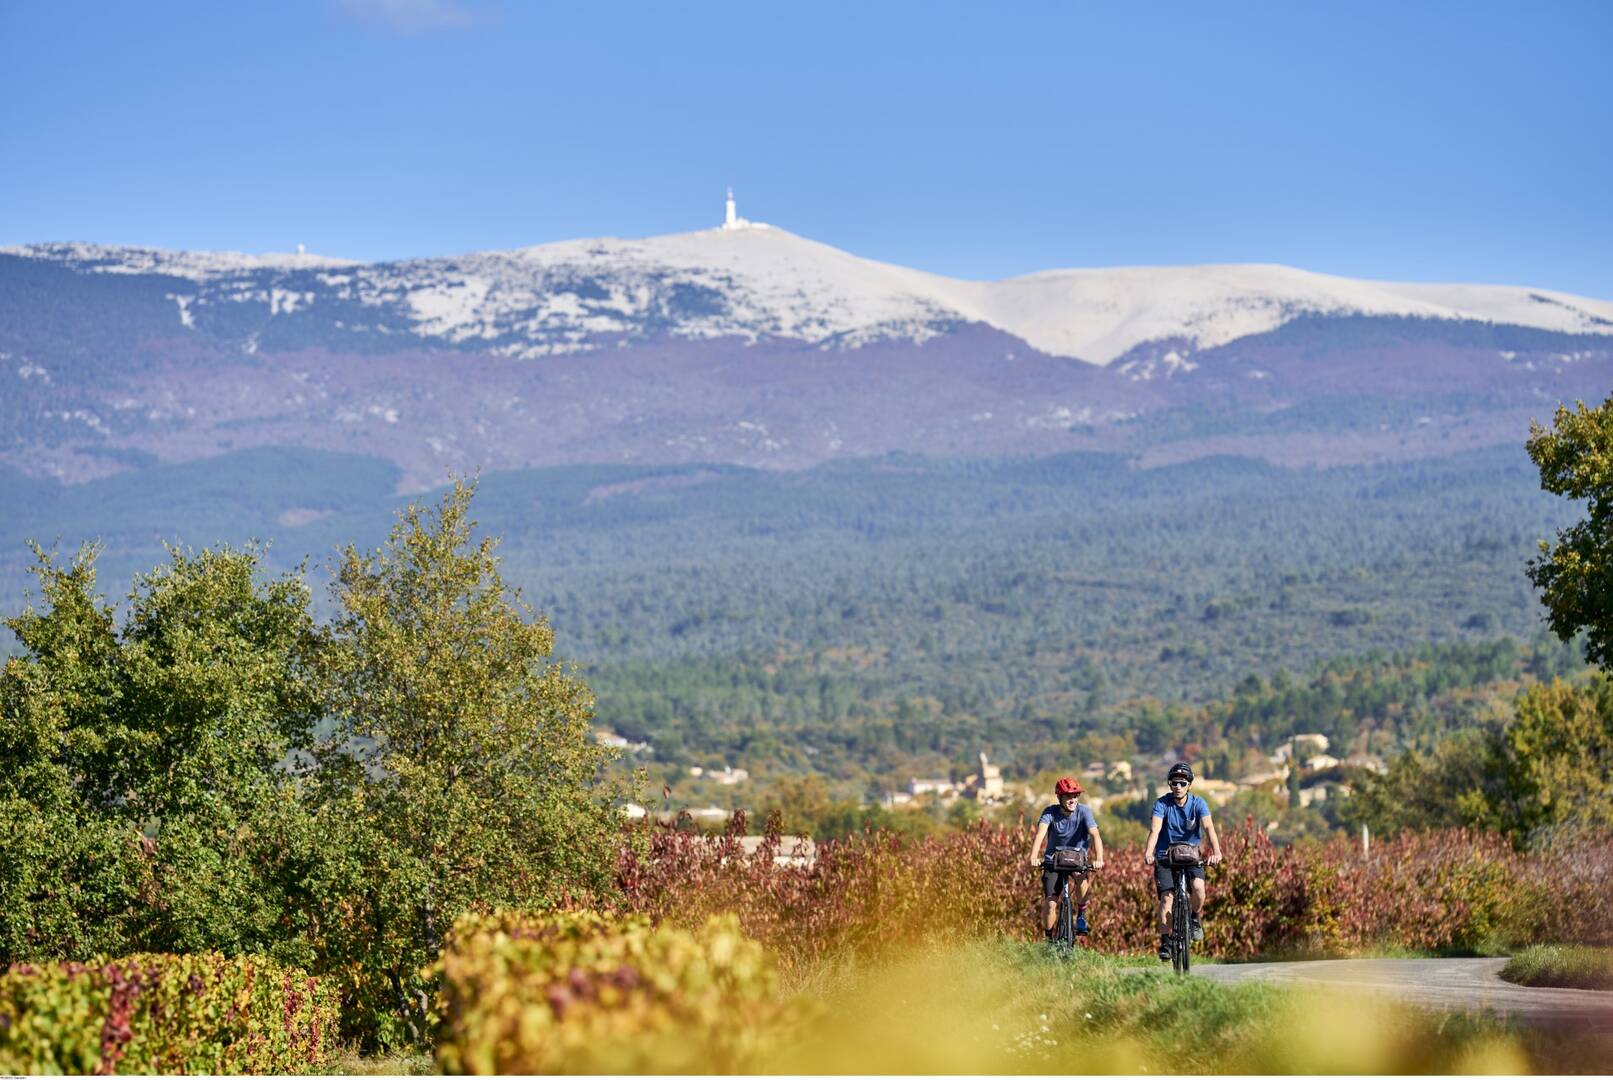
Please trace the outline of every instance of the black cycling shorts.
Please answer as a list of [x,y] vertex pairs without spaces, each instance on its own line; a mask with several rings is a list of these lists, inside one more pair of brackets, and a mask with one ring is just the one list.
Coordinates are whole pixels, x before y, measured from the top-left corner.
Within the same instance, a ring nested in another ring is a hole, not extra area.
[[[1042,872],[1042,886],[1045,900],[1054,900],[1060,897],[1064,880],[1077,873],[1072,870],[1059,871],[1045,865]],[[1078,890],[1072,885],[1072,896],[1078,896]]]
[[[1161,861],[1156,861],[1154,871],[1157,890],[1160,896],[1165,896],[1174,890],[1173,868],[1166,865]],[[1196,878],[1202,881],[1206,879],[1205,867],[1202,865],[1176,868],[1182,870],[1192,878]]]

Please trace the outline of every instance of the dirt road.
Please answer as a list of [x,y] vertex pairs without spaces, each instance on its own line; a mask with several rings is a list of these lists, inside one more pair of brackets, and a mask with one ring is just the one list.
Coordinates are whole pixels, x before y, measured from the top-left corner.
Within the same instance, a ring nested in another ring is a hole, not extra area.
[[1322,984],[1388,995],[1424,1006],[1460,1011],[1483,1010],[1530,1024],[1551,1025],[1564,1024],[1613,1033],[1613,992],[1517,986],[1498,977],[1505,960],[1494,958],[1455,958],[1451,959],[1384,959],[1205,965],[1193,969],[1195,974],[1215,981],[1228,983],[1250,980]]

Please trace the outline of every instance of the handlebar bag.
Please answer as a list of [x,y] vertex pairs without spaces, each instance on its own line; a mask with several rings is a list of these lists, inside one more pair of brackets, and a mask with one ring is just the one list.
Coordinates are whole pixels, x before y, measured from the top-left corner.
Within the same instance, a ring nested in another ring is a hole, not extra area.
[[1196,845],[1186,844],[1175,844],[1168,847],[1165,854],[1165,862],[1171,866],[1190,866],[1197,865],[1200,861],[1200,850]]
[[1054,869],[1062,871],[1081,869],[1086,865],[1086,852],[1073,849],[1061,849],[1054,852],[1052,856],[1052,865]]

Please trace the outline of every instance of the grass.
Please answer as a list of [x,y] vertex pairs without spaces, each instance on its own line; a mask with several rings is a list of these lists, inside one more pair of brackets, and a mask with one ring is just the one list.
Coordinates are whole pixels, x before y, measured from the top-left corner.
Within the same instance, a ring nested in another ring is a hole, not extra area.
[[1613,949],[1568,945],[1543,945],[1527,948],[1513,955],[1500,973],[1502,978],[1523,985],[1534,986],[1613,990]]
[[436,1072],[432,1054],[426,1050],[395,1051],[371,1055],[362,1054],[356,1049],[346,1048],[330,1063],[329,1070],[330,1075],[373,1076],[407,1076],[430,1075]]
[[1488,1019],[1437,1014],[1351,995],[1258,984],[1220,985],[1196,978],[1179,978],[1151,959],[1113,957],[1082,951],[1061,958],[1040,946],[1003,942],[921,950],[899,964],[842,977],[822,990],[821,1010],[785,1051],[766,1063],[767,1071],[809,1073],[892,1072],[915,1073],[1326,1073],[1529,1072],[1530,1055],[1502,1024]]
[[[1003,941],[917,947],[896,963],[826,967],[790,981],[787,992],[806,1001],[800,1026],[783,1031],[752,1069],[764,1073],[821,1074],[869,1073],[1038,1075],[1052,1073],[1440,1074],[1558,1072],[1597,1067],[1613,1037],[1592,1048],[1586,1039],[1533,1030],[1517,1031],[1484,1016],[1437,1013],[1349,992],[1260,983],[1226,985],[1178,976],[1150,957],[1118,957],[1082,950],[1060,955],[1040,944]],[[421,1052],[365,1057],[349,1051],[330,1071],[350,1075],[419,1075],[434,1071],[431,1055]],[[1608,972],[1608,951],[1557,949],[1519,954],[1550,959],[1562,971],[1561,954],[1589,954]]]

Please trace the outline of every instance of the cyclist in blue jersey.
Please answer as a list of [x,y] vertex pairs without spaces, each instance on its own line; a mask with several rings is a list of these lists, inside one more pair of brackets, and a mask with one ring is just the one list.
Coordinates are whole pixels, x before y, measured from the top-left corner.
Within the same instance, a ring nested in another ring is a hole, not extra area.
[[[1167,772],[1168,793],[1159,797],[1153,807],[1151,828],[1144,850],[1145,863],[1154,866],[1159,906],[1161,941],[1159,956],[1161,960],[1170,960],[1169,943],[1174,885],[1171,868],[1164,864],[1166,850],[1173,845],[1182,844],[1200,847],[1200,828],[1211,844],[1211,854],[1205,862],[1212,865],[1222,861],[1221,845],[1212,820],[1209,806],[1203,798],[1188,791],[1195,777],[1187,762],[1177,762]],[[1195,942],[1203,939],[1201,915],[1205,897],[1205,873],[1203,864],[1179,869],[1190,874],[1191,936]]]
[[[1044,901],[1044,932],[1050,941],[1053,937],[1058,916],[1059,899],[1066,880],[1072,872],[1055,869],[1052,864],[1054,851],[1068,849],[1089,853],[1088,865],[1095,870],[1104,866],[1103,844],[1092,808],[1079,802],[1083,789],[1076,780],[1067,776],[1059,779],[1055,786],[1056,803],[1045,808],[1039,819],[1030,859],[1031,867],[1042,869],[1042,885]],[[1085,912],[1091,883],[1089,874],[1077,873],[1077,911],[1074,930],[1079,935],[1088,934]]]

